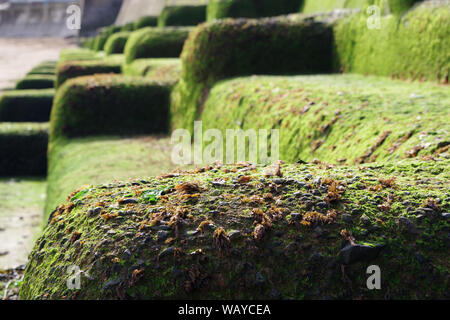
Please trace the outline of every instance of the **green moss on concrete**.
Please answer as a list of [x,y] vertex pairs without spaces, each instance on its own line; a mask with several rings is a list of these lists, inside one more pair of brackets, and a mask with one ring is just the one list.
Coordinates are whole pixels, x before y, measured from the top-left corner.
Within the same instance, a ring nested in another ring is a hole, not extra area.
[[275,1],[269,0],[211,0],[208,2],[207,13],[207,20],[211,21],[215,19],[232,18],[255,18],[275,16],[298,12],[303,1],[301,0],[279,0]]
[[[268,168],[255,167],[245,163],[231,167],[217,166],[141,180],[104,185],[88,186],[71,194],[66,203],[53,212],[46,228],[30,256],[20,293],[22,299],[278,299],[384,299],[387,293],[391,299],[448,299],[449,254],[448,221],[441,215],[450,209],[448,194],[448,159],[442,158],[437,161],[403,161],[393,165],[378,164],[364,167],[332,167],[321,164],[280,165],[281,178],[264,175]],[[358,260],[342,269],[340,251],[350,237],[357,244],[369,244],[380,252],[367,261]],[[382,290],[367,290],[367,267],[373,264],[380,266],[382,273]],[[72,291],[67,288],[67,267],[76,265],[82,270],[81,289]],[[416,228],[413,233],[404,228],[403,220],[408,219]],[[337,197],[328,203],[331,194]]]
[[179,80],[181,73],[181,60],[178,58],[157,58],[153,59],[138,59],[129,64],[122,64],[122,72],[124,75],[139,76],[145,76],[153,80],[176,82]]
[[117,74],[121,73],[121,68],[122,62],[118,61],[102,59],[103,60],[85,60],[65,62],[58,65],[55,85],[58,89],[66,80],[82,76],[92,75],[99,74]]
[[54,87],[55,77],[54,75],[33,74],[35,75],[29,75],[20,80],[16,83],[16,89],[47,89],[52,88]]
[[428,83],[410,83],[378,77],[366,77],[358,75],[328,75],[324,76],[306,76],[280,77],[256,76],[225,81],[214,86],[204,106],[200,118],[203,122],[203,129],[216,128],[225,132],[226,129],[279,129],[279,143],[280,159],[295,162],[299,160],[311,161],[315,158],[332,163],[345,163],[349,164],[375,161],[396,161],[403,158],[429,155],[450,143],[447,105],[450,105],[450,92],[446,86],[438,86]]
[[168,128],[169,97],[171,89],[171,84],[163,82],[152,81],[144,78],[108,75],[79,77],[68,81],[58,90],[51,116],[50,139],[55,140],[61,137],[74,137],[90,135],[107,135],[161,133],[167,132]]
[[56,68],[57,62],[55,61],[44,61],[33,68],[26,74],[29,75],[55,75]]
[[130,63],[136,59],[145,58],[178,58],[183,48],[184,43],[189,33],[193,29],[186,27],[179,27],[155,28],[147,27],[133,32],[127,42],[124,50],[126,63]]
[[42,211],[44,206],[46,182],[44,178],[34,177],[18,177],[14,178],[4,178],[0,179],[0,212],[3,214],[7,212],[23,210],[23,212],[31,212]]
[[[0,150],[1,154],[0,161],[0,176],[6,176],[10,177],[15,176],[42,176],[46,175],[47,161],[48,124],[26,123],[10,123],[4,122],[0,124]],[[5,202],[1,200],[0,210]]]
[[145,16],[140,18],[134,22],[134,30],[137,30],[146,27],[156,27],[158,22],[158,17],[154,16]]
[[47,196],[45,213],[47,217],[59,204],[63,203],[69,193],[88,184],[108,183],[114,180],[123,180],[157,174],[175,168],[170,159],[171,155],[171,150],[168,146],[170,142],[170,138],[147,136],[128,138],[114,136],[106,137],[101,137],[79,138],[67,140],[60,140],[56,143],[52,143],[49,149],[49,162]]
[[319,1],[309,0],[304,0],[300,11],[304,13],[319,13],[329,11],[336,9],[363,9],[368,6],[369,0],[323,0]]
[[98,34],[94,39],[93,45],[92,46],[92,50],[97,51],[103,51],[103,50],[108,38],[109,38],[110,34]]
[[38,90],[12,90],[2,93],[0,97],[0,122],[45,122],[49,120],[50,112],[52,107],[53,99],[55,93],[55,89],[42,89]]
[[174,92],[172,99],[172,127],[179,127],[192,128],[193,121],[199,116],[198,111],[210,87],[216,82],[222,79],[245,75],[258,74],[302,74],[331,72],[332,67],[331,63],[332,47],[332,32],[330,26],[310,19],[303,21],[293,21],[282,18],[274,19],[246,20],[219,20],[199,26],[190,35],[186,43],[181,57],[183,66],[181,79]]
[[79,47],[86,49],[88,49],[92,50],[93,43],[94,39],[93,37],[79,37],[78,42]]
[[135,22],[129,22],[124,25],[120,26],[120,30],[123,31],[130,31],[128,32],[134,31],[136,30],[135,26]]
[[104,50],[107,55],[114,54],[120,54],[124,52],[124,48],[127,41],[131,33],[129,32],[119,32],[110,36],[105,44],[104,49]]
[[109,37],[112,35],[121,31],[132,31],[130,30],[124,30],[121,26],[111,25],[111,26],[104,28],[98,35],[93,38],[94,39],[92,43],[89,48],[95,51],[103,51],[106,43]]
[[163,9],[158,18],[158,27],[177,26],[194,26],[205,21],[206,19],[206,5],[180,5],[178,6],[167,6]]
[[356,9],[365,10],[372,5],[376,5],[380,7],[380,13],[382,14],[391,13],[396,14],[400,14],[406,11],[416,3],[421,1],[419,0],[323,0],[319,1],[311,0],[304,0],[302,5],[301,12],[306,13],[317,13],[329,11],[337,9]]
[[335,65],[345,72],[350,72],[388,76],[396,78],[405,78],[434,81],[448,83],[450,68],[450,30],[447,26],[450,19],[450,11],[448,5],[444,2],[425,2],[400,17],[389,15],[381,17],[381,24],[380,29],[367,29],[367,17],[365,13],[352,16],[339,22],[334,29],[335,43]]

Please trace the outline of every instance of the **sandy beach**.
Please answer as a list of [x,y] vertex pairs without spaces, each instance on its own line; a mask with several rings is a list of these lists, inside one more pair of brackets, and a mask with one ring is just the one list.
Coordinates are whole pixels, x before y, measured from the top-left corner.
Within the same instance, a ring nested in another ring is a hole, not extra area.
[[64,48],[75,47],[72,40],[68,40],[60,38],[22,38],[18,39],[0,38],[0,90],[13,87],[15,82],[26,74],[32,68],[41,62],[48,60],[57,60],[59,56],[59,52]]

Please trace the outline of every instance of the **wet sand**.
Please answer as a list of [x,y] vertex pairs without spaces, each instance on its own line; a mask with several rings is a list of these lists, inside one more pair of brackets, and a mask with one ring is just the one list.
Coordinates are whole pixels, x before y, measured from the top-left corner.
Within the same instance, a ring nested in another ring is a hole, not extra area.
[[[43,217],[43,202],[36,204],[36,201],[30,199],[40,198],[45,195],[45,189],[41,187],[30,190],[26,195],[15,188],[21,182],[14,182],[15,178],[10,180],[0,180],[0,189],[2,193],[0,197],[0,271],[3,269],[16,267],[26,262],[34,240],[40,231]],[[0,92],[4,89],[13,88],[16,82],[34,67],[43,61],[58,60],[60,51],[65,48],[75,47],[72,41],[59,38],[10,39],[0,38]]]

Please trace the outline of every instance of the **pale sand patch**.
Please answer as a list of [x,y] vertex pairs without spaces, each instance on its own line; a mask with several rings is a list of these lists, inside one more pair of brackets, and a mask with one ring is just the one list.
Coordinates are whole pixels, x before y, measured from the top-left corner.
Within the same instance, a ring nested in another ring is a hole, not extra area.
[[6,269],[13,268],[26,263],[35,241],[40,232],[42,224],[42,208],[26,208],[25,210],[9,211],[5,212],[0,215],[0,225],[2,229],[0,232],[0,269]]

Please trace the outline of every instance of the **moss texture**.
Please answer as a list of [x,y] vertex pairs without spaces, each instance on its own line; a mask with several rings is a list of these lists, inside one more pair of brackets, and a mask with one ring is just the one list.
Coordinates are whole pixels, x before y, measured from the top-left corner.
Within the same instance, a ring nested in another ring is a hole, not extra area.
[[104,50],[107,55],[114,54],[122,54],[124,51],[125,45],[131,33],[132,32],[119,32],[110,36],[105,44],[104,49]]
[[167,6],[163,9],[158,18],[158,27],[177,26],[194,26],[205,21],[206,21],[206,5],[187,5],[181,6]]
[[158,17],[152,16],[145,16],[138,19],[138,20],[134,22],[134,30],[137,30],[146,27],[153,27],[157,26],[158,22]]
[[58,89],[64,82],[70,79],[82,76],[92,75],[97,74],[108,74],[112,73],[117,74],[121,73],[121,61],[94,60],[83,60],[79,61],[72,61],[59,64],[57,69],[57,73],[55,85]]
[[188,27],[180,28],[175,27],[159,28],[153,28],[149,27],[138,30],[132,33],[125,47],[124,54],[125,52],[125,59],[127,63],[131,63],[133,60],[143,58],[175,58],[179,56],[183,48],[184,43],[189,33],[193,29]]
[[[449,252],[448,223],[442,213],[449,211],[447,158],[426,161],[403,161],[394,165],[380,164],[358,167],[334,167],[323,163],[284,165],[277,163],[265,168],[243,163],[230,167],[222,166],[208,167],[186,172],[177,171],[160,177],[106,185],[86,186],[69,195],[66,202],[54,211],[44,232],[31,253],[20,292],[21,299],[265,299],[384,299],[388,294],[391,299],[448,299]],[[382,273],[382,290],[368,290],[366,268],[372,264],[380,266]],[[74,264],[82,270],[81,289],[72,291],[67,288],[67,268]],[[357,255],[350,261],[345,258],[345,249],[361,245],[366,255]],[[346,265],[342,274],[341,264]]]
[[145,76],[153,80],[166,81],[175,83],[179,80],[181,73],[181,60],[178,58],[156,58],[152,59],[139,59],[135,60],[131,63],[122,65],[122,72],[124,75],[139,76]]
[[183,66],[181,80],[174,91],[172,99],[172,121],[173,127],[180,127],[191,128],[194,119],[198,118],[198,110],[209,89],[215,82],[225,78],[255,74],[302,74],[331,72],[332,67],[331,63],[332,49],[332,32],[330,26],[313,20],[295,22],[281,18],[275,19],[245,20],[219,20],[197,27],[190,35],[186,43],[181,57]]
[[24,123],[0,123],[0,176],[33,176],[37,175],[42,176],[46,175],[47,163],[48,124]]
[[41,89],[39,90],[13,90],[4,92],[0,97],[0,122],[48,122],[55,92],[54,89]]
[[448,83],[450,68],[450,28],[448,28],[450,17],[449,3],[443,2],[426,2],[409,11],[402,18],[391,15],[381,17],[381,29],[369,29],[366,25],[368,17],[364,14],[352,16],[338,23],[334,29],[335,41],[335,63],[342,71],[369,74],[388,76],[396,78],[409,78],[419,80],[427,80]]
[[47,89],[52,88],[54,87],[55,77],[54,75],[37,74],[33,74],[27,76],[16,83],[16,89]]
[[[41,214],[44,206],[45,198],[46,181],[44,177],[15,177],[15,178],[5,177],[0,179],[0,200],[1,198],[0,207],[0,215],[4,215],[9,213],[24,210],[21,212],[39,212]],[[6,124],[2,124],[2,126],[8,125],[13,126],[11,122]],[[28,125],[36,125],[31,123]],[[18,207],[18,201],[20,204]]]
[[446,86],[438,86],[427,83],[410,83],[378,77],[366,77],[358,75],[328,75],[324,76],[306,76],[280,77],[256,76],[225,81],[214,86],[205,104],[200,118],[203,122],[203,131],[212,128],[220,129],[225,133],[225,129],[279,129],[279,143],[280,159],[293,162],[300,160],[310,161],[316,158],[327,162],[352,164],[375,161],[396,161],[404,158],[431,155],[438,150],[449,145],[450,141],[446,106],[450,105],[450,92]]
[[275,1],[269,0],[211,0],[208,2],[207,13],[207,20],[211,21],[215,19],[232,18],[255,18],[275,16],[298,12],[303,1],[301,0],[279,0]]
[[109,75],[98,75],[94,76],[79,77],[68,81],[58,90],[51,116],[50,137],[52,141],[62,137],[71,137],[91,135],[163,133],[167,132],[168,126],[169,98],[172,85],[162,82],[158,82],[139,77],[129,77]]

